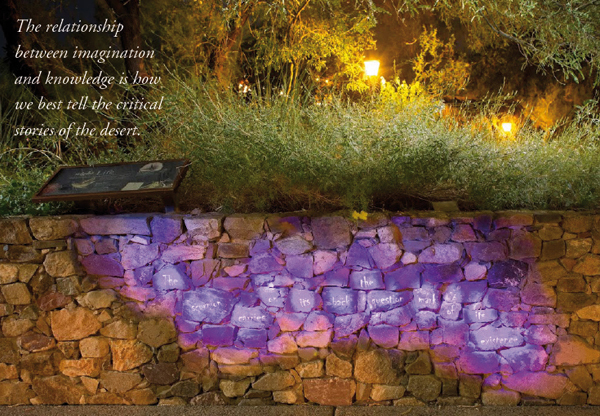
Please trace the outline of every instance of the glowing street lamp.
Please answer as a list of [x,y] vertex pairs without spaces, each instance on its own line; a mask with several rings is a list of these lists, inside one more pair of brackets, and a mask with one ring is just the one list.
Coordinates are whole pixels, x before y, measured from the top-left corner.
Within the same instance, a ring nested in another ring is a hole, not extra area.
[[505,122],[501,124],[502,129],[504,132],[509,133],[512,131],[513,124],[510,122]]
[[373,76],[377,76],[380,65],[380,62],[377,60],[369,60],[371,61],[366,61],[364,62],[365,68],[365,74],[370,77]]

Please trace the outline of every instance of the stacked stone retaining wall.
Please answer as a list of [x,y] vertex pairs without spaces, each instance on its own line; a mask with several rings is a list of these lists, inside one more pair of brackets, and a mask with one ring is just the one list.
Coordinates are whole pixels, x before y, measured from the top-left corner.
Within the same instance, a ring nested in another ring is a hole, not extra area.
[[410,214],[370,214],[365,222],[340,213],[309,218],[301,215],[127,215],[0,219],[0,404],[210,404],[253,405],[277,403],[339,405],[362,404],[413,405],[522,405],[527,404],[600,405],[600,215],[593,213],[557,212],[523,212],[434,214],[423,212]]

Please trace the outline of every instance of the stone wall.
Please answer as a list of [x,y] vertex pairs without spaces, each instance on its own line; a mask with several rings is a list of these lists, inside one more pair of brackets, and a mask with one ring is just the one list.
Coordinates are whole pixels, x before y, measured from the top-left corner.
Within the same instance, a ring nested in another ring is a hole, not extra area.
[[248,215],[131,215],[104,217],[13,218],[0,220],[0,404],[225,404],[314,403],[328,405],[370,404],[417,405],[427,403],[462,405],[579,404],[600,405],[600,300],[600,214],[550,212],[458,213],[448,216],[429,213],[406,215],[371,214],[365,222],[340,214],[320,217]]

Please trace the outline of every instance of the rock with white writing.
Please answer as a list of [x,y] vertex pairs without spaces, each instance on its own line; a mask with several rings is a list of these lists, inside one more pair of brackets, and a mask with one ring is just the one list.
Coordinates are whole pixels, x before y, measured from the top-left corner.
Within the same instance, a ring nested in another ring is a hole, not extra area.
[[291,310],[293,312],[310,312],[319,305],[319,299],[318,294],[311,290],[291,289],[287,300],[287,304],[288,310]]
[[476,281],[474,282],[463,282],[450,284],[444,293],[443,299],[448,302],[467,303],[471,303],[480,302],[485,294],[487,289],[487,282],[483,281]]
[[405,305],[412,300],[413,296],[412,292],[409,291],[397,292],[385,290],[374,290],[367,293],[367,305],[372,312],[384,312]]
[[518,287],[527,275],[528,269],[527,263],[515,260],[503,261],[495,262],[489,270],[488,273],[488,285],[492,288],[499,288],[499,289],[511,287]]
[[327,287],[323,289],[321,296],[323,300],[323,307],[326,312],[338,315],[352,314],[357,312],[358,292],[351,289],[331,287]]
[[354,289],[361,290],[386,289],[384,284],[381,271],[377,270],[364,270],[362,271],[355,271],[351,272],[350,277],[350,287]]
[[436,310],[440,308],[441,302],[441,298],[440,293],[438,290],[430,288],[423,288],[421,289],[415,289],[413,292],[414,297],[413,302],[414,307],[419,310],[424,309]]
[[416,264],[410,264],[393,271],[386,273],[384,278],[386,289],[389,290],[417,289],[421,287],[421,273],[423,269],[423,266]]
[[491,322],[495,321],[498,317],[498,312],[494,309],[489,308],[487,309],[481,309],[473,310],[469,308],[465,308],[463,313],[465,322],[470,323],[480,323]]
[[283,307],[287,297],[288,292],[287,288],[258,287],[256,290],[257,295],[266,306]]
[[506,359],[514,372],[525,371],[543,371],[548,361],[548,355],[543,347],[534,345],[525,345],[525,346],[506,349],[500,351],[500,355]]
[[200,322],[205,322],[215,324],[222,322],[231,312],[235,301],[232,294],[228,292],[216,289],[206,288],[199,288],[193,291],[183,293],[183,316],[185,320]]
[[270,327],[274,319],[272,315],[267,310],[262,307],[245,307],[238,305],[236,305],[233,310],[231,321],[233,325],[244,328],[256,328],[258,329],[263,328],[265,329]]
[[176,289],[185,290],[189,289],[192,285],[190,278],[186,274],[184,264],[177,264],[177,265],[165,267],[153,275],[153,287],[158,290],[163,290],[163,291]]
[[501,327],[497,328],[490,326],[487,326],[471,332],[471,339],[478,349],[488,351],[495,350],[507,347],[516,347],[523,344],[523,337],[520,329],[516,328]]
[[564,374],[549,374],[545,372],[531,372],[523,371],[509,375],[503,379],[502,384],[509,389],[529,395],[542,397],[552,399],[558,399],[566,392],[568,379]]

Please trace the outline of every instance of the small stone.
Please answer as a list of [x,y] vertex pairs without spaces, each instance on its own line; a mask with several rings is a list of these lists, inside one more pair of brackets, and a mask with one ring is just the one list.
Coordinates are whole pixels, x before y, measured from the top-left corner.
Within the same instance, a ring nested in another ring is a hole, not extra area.
[[112,353],[113,369],[117,371],[126,371],[137,367],[150,361],[153,355],[152,350],[146,345],[135,340],[110,340],[110,349]]
[[581,257],[590,252],[593,245],[593,241],[590,237],[585,239],[572,239],[566,241],[566,257],[570,258],[577,259]]
[[329,378],[331,379],[311,379],[303,381],[304,387],[304,394],[307,400],[323,405],[332,406],[346,406],[352,404],[352,399],[356,391],[356,384],[353,380],[345,379]]
[[236,215],[231,215],[225,218],[223,225],[225,230],[232,239],[247,240],[257,239],[260,238],[264,231],[264,224],[265,220],[264,216],[256,215],[250,215],[234,214]]
[[52,332],[55,338],[60,341],[73,340],[80,340],[96,333],[102,326],[90,310],[82,308],[76,308],[72,311],[65,309],[51,312],[51,324]]
[[105,338],[101,337],[90,337],[82,339],[79,343],[79,349],[81,353],[82,357],[99,358],[106,356],[109,352],[109,346],[108,342]]
[[84,388],[80,386],[76,386],[68,377],[60,375],[47,377],[38,377],[33,379],[32,386],[33,390],[39,397],[39,404],[60,405],[65,404],[71,404],[76,405],[81,404],[81,399],[84,394]]
[[295,381],[294,377],[287,371],[276,371],[278,372],[270,373],[266,374],[253,383],[252,387],[257,390],[270,391],[274,391],[283,390],[294,385]]
[[59,367],[60,372],[67,376],[72,377],[86,376],[91,377],[97,377],[100,373],[100,369],[101,364],[99,360],[92,358],[84,358],[77,360],[61,360]]
[[517,406],[520,401],[520,395],[518,392],[509,390],[500,389],[498,390],[488,390],[483,392],[481,396],[482,402],[484,405],[491,406]]
[[157,363],[155,364],[147,364],[142,367],[142,372],[145,378],[149,382],[154,384],[165,385],[169,385],[179,380],[180,372],[177,367],[176,363]]
[[352,378],[352,373],[353,367],[351,362],[338,358],[336,354],[332,353],[327,356],[326,363],[326,375],[331,376],[342,378]]
[[1,285],[1,291],[3,296],[8,304],[15,305],[26,305],[31,303],[31,294],[28,289],[26,284],[22,283],[10,283],[12,284]]
[[381,385],[377,384],[372,387],[370,394],[370,398],[375,401],[379,401],[394,400],[401,398],[404,394],[407,389],[403,386],[395,386]]
[[103,371],[100,378],[100,382],[101,386],[110,392],[120,394],[128,391],[132,389],[140,383],[142,379],[139,373],[126,373],[115,371]]
[[429,355],[427,351],[419,352],[417,359],[409,364],[405,366],[406,373],[411,375],[418,374],[424,375],[432,373],[432,366],[431,361]]
[[578,262],[573,269],[573,272],[582,274],[587,276],[591,276],[600,275],[600,256],[593,254],[588,254],[581,258]]
[[219,386],[221,390],[226,397],[239,397],[244,396],[251,382],[251,378],[246,378],[239,381],[229,380],[221,380]]
[[322,360],[313,361],[302,363],[295,367],[295,369],[298,373],[300,377],[304,379],[307,378],[315,378],[322,377],[325,373],[324,368],[324,364]]
[[152,347],[156,348],[169,343],[175,340],[177,335],[175,328],[172,322],[166,319],[149,319],[151,320],[142,321],[138,327],[137,339]]
[[370,384],[380,384],[393,385],[399,383],[399,376],[398,372],[402,367],[402,363],[395,362],[393,359],[394,356],[387,353],[386,350],[373,350],[371,351],[358,353],[355,363],[354,376],[357,381]]
[[407,390],[413,394],[416,398],[425,402],[429,402],[434,400],[440,396],[442,384],[438,379],[431,375],[413,375],[409,377]]
[[95,310],[103,308],[110,308],[111,304],[117,299],[116,293],[111,289],[106,289],[102,290],[99,290],[87,292],[86,294],[82,295],[77,298],[78,303],[82,306],[90,309]]

